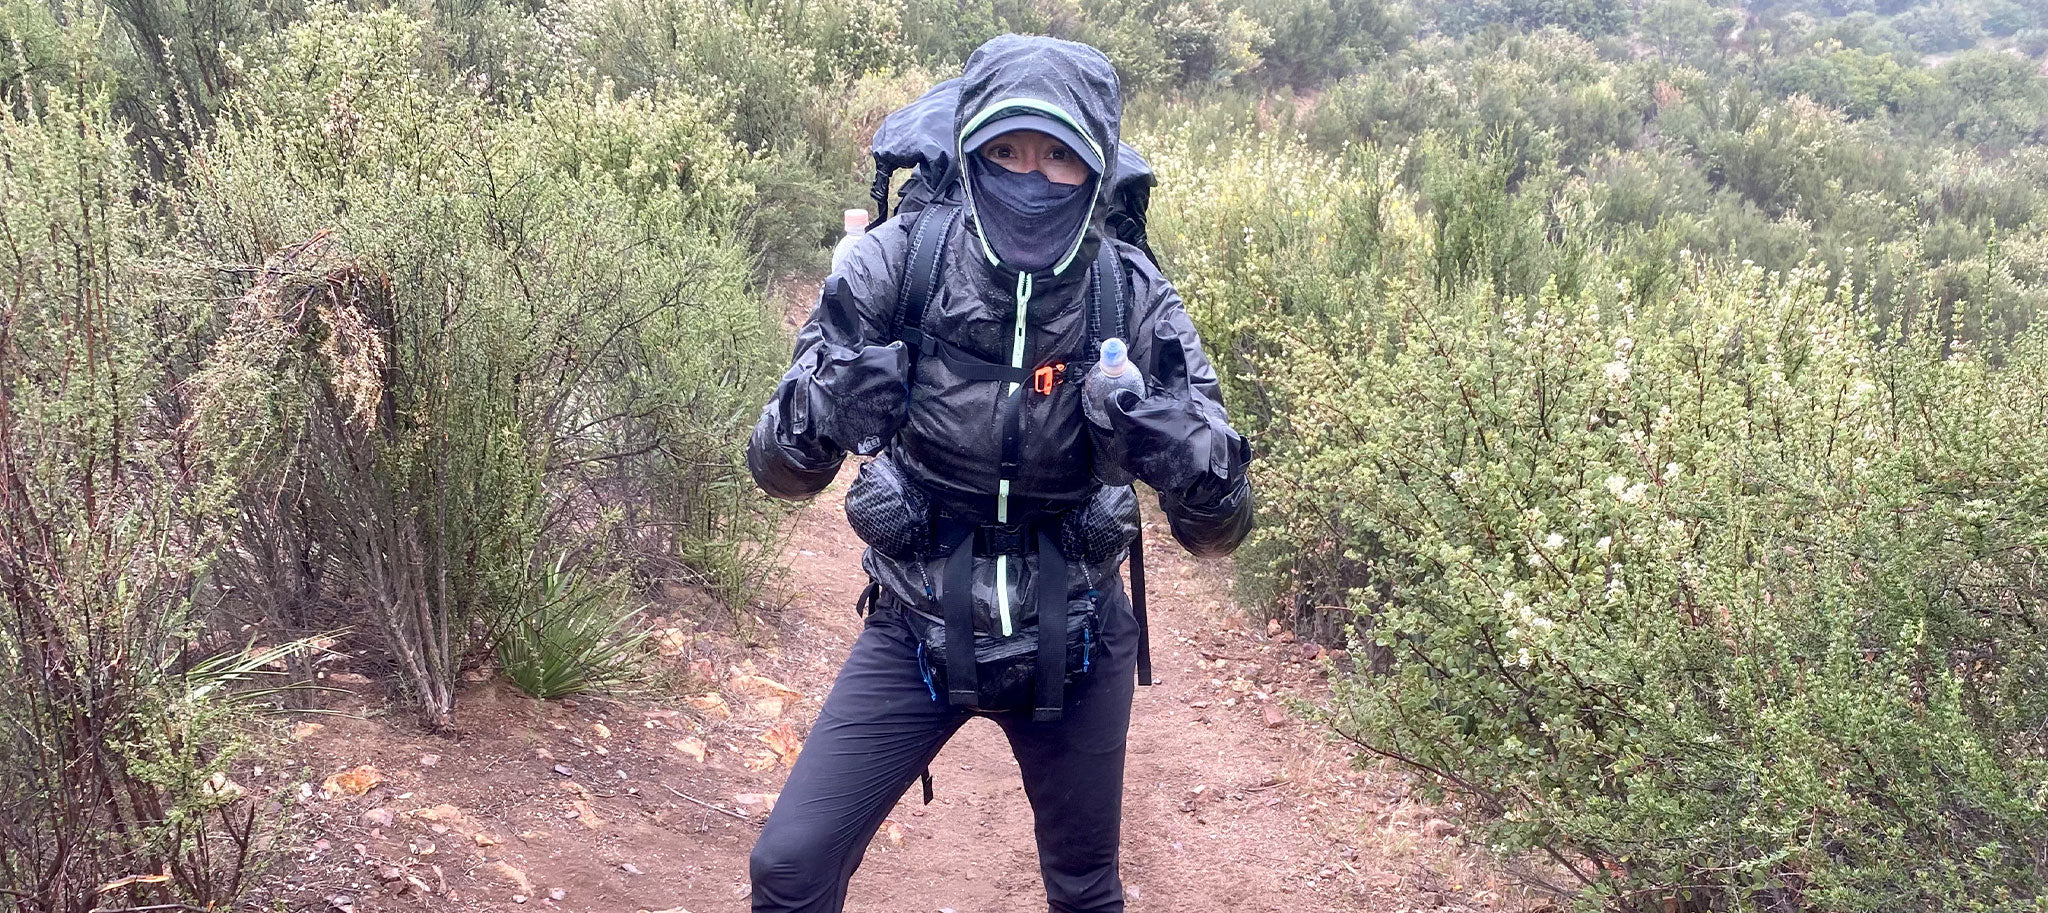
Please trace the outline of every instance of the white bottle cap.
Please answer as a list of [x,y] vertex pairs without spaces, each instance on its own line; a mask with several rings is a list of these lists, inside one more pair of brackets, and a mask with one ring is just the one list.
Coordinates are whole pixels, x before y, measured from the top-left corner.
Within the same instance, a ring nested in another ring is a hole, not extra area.
[[857,234],[864,233],[868,226],[869,220],[869,213],[864,209],[846,209],[843,214],[843,228],[847,234]]

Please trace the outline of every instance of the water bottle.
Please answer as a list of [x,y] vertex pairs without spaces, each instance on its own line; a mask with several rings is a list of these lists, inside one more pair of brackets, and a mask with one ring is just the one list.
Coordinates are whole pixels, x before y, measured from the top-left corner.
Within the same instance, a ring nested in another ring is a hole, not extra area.
[[1099,360],[1084,382],[1083,393],[1083,410],[1088,420],[1105,431],[1110,429],[1108,401],[1120,391],[1129,390],[1141,397],[1145,394],[1145,383],[1139,370],[1129,362],[1126,344],[1122,339],[1110,338],[1101,343]]
[[844,235],[835,245],[832,255],[832,273],[837,274],[856,243],[865,232],[868,224],[868,212],[863,209],[848,209],[843,212]]

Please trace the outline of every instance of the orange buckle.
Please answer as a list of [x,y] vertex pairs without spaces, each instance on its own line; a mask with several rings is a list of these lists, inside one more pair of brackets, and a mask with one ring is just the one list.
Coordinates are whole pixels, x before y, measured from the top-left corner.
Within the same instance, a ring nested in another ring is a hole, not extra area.
[[1066,367],[1064,362],[1040,367],[1032,374],[1032,390],[1041,395],[1049,395],[1065,373]]

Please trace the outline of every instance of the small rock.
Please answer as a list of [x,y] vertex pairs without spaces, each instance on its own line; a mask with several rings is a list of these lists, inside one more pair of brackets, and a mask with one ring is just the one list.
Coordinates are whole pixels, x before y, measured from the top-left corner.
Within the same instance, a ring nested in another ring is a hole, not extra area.
[[630,875],[642,875],[645,873],[632,863],[625,863],[618,866],[622,871]]
[[359,820],[365,827],[391,827],[395,822],[395,812],[388,808],[376,808],[363,813],[359,816]]
[[561,776],[573,778],[574,774],[573,770],[563,764],[557,764],[552,767],[554,772]]
[[513,894],[511,900],[516,904],[525,904],[528,899],[527,895],[521,894]]
[[1269,728],[1278,728],[1285,725],[1289,719],[1288,714],[1279,704],[1268,704],[1264,706],[1263,716],[1264,724]]
[[355,900],[351,895],[337,894],[326,897],[326,901],[329,908],[340,913],[353,913]]
[[488,868],[497,878],[515,888],[521,895],[532,891],[532,886],[530,880],[524,872],[503,861],[498,861],[491,864]]
[[1430,818],[1421,827],[1421,831],[1428,837],[1439,839],[1457,836],[1459,832],[1457,826],[1442,818]]
[[422,766],[429,767],[437,766],[441,759],[438,754],[425,754],[420,757],[419,762]]
[[385,882],[394,882],[400,880],[403,876],[403,872],[396,866],[387,865],[379,868],[376,873],[378,880]]
[[566,891],[561,888],[551,888],[548,893],[549,899],[556,902],[562,902],[566,897]]
[[1268,619],[1266,627],[1267,637],[1276,637],[1282,632],[1282,627],[1278,619]]
[[705,739],[698,739],[698,737],[690,737],[690,739],[679,739],[674,742],[677,751],[681,751],[697,764],[705,764]]

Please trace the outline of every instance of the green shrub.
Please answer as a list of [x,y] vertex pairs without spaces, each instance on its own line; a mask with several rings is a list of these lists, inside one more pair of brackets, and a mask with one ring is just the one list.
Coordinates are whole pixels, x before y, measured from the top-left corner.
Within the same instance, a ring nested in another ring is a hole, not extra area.
[[[2048,335],[2025,318],[2040,307],[2038,239],[1984,246],[1969,232],[1944,254],[1954,266],[1929,272],[1912,245],[1851,251],[1781,275],[1681,251],[1685,231],[1771,233],[1809,252],[1812,231],[1799,223],[1741,222],[1716,208],[1601,229],[1605,193],[1537,172],[1516,178],[1501,151],[1428,136],[1410,153],[1355,148],[1333,156],[1275,137],[1200,145],[1174,133],[1140,137],[1163,171],[1152,235],[1217,356],[1234,412],[1255,436],[1262,525],[1237,563],[1245,592],[1311,635],[1348,615],[1360,668],[1341,680],[1329,723],[1368,752],[1401,760],[1470,812],[1498,851],[1542,855],[1589,910],[2027,910],[2042,893],[2047,755],[2030,727],[2047,711],[2048,644],[2028,632],[2041,625],[2048,399]],[[1875,287],[1908,286],[1879,306]]]
[[253,854],[263,835],[252,798],[226,778],[242,750],[236,708],[204,674],[191,674],[202,576],[219,547],[213,499],[197,484],[190,431],[183,424],[184,331],[202,316],[191,286],[170,279],[162,265],[174,256],[152,226],[151,187],[136,173],[106,87],[79,66],[41,77],[48,89],[26,93],[26,114],[0,105],[0,272],[8,290],[0,311],[0,889],[15,910],[55,913],[157,905],[220,909],[230,908],[262,860]]
[[2041,623],[2042,422],[2048,338],[2025,335],[1999,369],[1979,355],[1948,355],[1931,321],[1904,342],[1884,343],[1871,314],[1811,272],[1780,278],[1701,265],[1676,294],[1645,299],[1609,294],[1504,301],[1482,292],[1403,304],[1399,324],[1296,337],[1264,376],[1293,434],[1267,447],[1267,486],[1292,488],[1278,518],[1288,537],[1363,556],[1376,587],[1354,589],[1351,603],[1395,662],[1389,678],[1348,680],[1331,722],[1367,750],[1406,761],[1491,818],[1487,839],[1507,851],[1542,850],[1579,880],[1586,898],[1619,909],[2023,909],[2044,887],[2035,859],[2048,829],[2038,793],[2048,759],[2026,731],[2042,712],[2043,643],[2024,632]]
[[[752,593],[706,562],[751,561],[745,539],[770,536],[777,515],[728,492],[745,477],[738,446],[780,359],[773,321],[751,285],[743,213],[756,199],[743,175],[755,160],[727,137],[709,103],[655,90],[624,96],[564,78],[513,110],[463,91],[423,84],[388,64],[422,52],[421,24],[396,13],[357,14],[324,7],[312,22],[283,36],[277,56],[252,60],[234,122],[203,150],[179,212],[196,260],[211,267],[230,307],[201,384],[200,425],[241,497],[303,479],[313,555],[333,564],[336,596],[367,608],[429,724],[444,723],[452,711],[454,674],[480,631],[526,611],[529,568],[586,543],[613,542],[610,553],[657,575],[712,574],[729,584],[719,595],[742,602]],[[277,527],[258,511],[239,532],[259,541]]]

